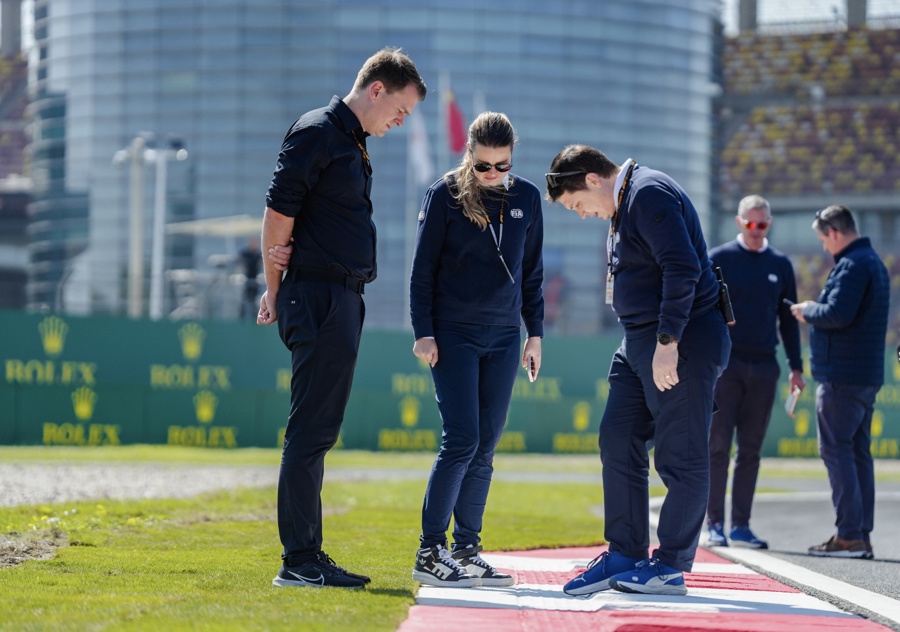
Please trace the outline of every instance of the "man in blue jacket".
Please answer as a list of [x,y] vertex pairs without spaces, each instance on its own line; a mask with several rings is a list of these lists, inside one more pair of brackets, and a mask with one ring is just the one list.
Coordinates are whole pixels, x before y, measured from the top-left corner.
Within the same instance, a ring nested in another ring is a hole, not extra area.
[[[612,588],[623,592],[686,595],[683,573],[691,570],[704,520],[709,486],[708,440],[715,382],[727,363],[732,342],[719,306],[719,287],[709,259],[698,215],[685,190],[669,176],[629,160],[618,166],[599,150],[583,145],[571,145],[554,157],[547,179],[547,197],[582,216],[610,220],[606,297],[626,332],[609,368],[609,399],[599,428],[604,492],[605,536],[610,548],[591,563],[588,569],[563,587],[568,595],[584,595]],[[667,490],[657,526],[658,546],[649,557],[649,449],[655,445],[654,464]]]
[[826,542],[808,548],[809,555],[835,557],[874,558],[870,541],[874,517],[874,470],[870,447],[870,433],[876,395],[884,381],[885,341],[888,318],[890,282],[886,267],[872,247],[869,238],[859,236],[851,210],[841,205],[832,205],[817,213],[813,225],[825,251],[834,256],[835,264],[818,299],[795,304],[790,310],[798,321],[810,323],[810,355],[812,375],[819,383],[816,393],[816,403],[820,454],[828,472],[836,515],[837,532]]

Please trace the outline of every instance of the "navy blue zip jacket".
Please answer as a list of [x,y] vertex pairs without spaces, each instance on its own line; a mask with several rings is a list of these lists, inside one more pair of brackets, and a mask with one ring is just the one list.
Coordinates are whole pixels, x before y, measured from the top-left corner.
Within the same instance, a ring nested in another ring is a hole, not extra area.
[[614,284],[613,308],[626,331],[658,322],[658,333],[666,332],[680,340],[689,319],[704,314],[718,303],[718,282],[712,269],[697,212],[684,190],[667,174],[638,165],[634,169],[617,217],[613,260]]
[[484,200],[491,224],[499,241],[501,204],[503,211],[501,250],[512,281],[501,260],[490,228],[482,230],[465,216],[443,177],[426,191],[419,217],[417,236],[410,283],[410,310],[415,338],[434,336],[433,321],[437,319],[476,324],[520,326],[523,321],[529,336],[543,336],[542,257],[543,227],[540,192],[534,184],[517,176],[511,176],[512,184],[507,191],[501,187]]
[[860,237],[834,256],[836,265],[829,275],[816,303],[803,309],[803,317],[812,326],[810,334],[811,374],[817,381],[882,386],[884,379],[885,347],[889,305],[890,281],[886,267],[871,246],[870,238]]

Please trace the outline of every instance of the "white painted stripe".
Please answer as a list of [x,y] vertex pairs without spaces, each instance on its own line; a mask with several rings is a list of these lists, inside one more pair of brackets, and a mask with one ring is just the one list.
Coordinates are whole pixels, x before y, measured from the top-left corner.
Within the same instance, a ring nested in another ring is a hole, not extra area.
[[585,568],[592,559],[563,559],[545,558],[511,555],[495,555],[482,552],[481,557],[491,565],[502,569],[528,571],[559,572],[567,572],[574,571],[579,568]]
[[691,571],[688,575],[692,576],[705,573],[719,575],[735,574],[746,575],[760,575],[757,572],[739,564],[731,563],[694,563]]
[[756,550],[740,549],[730,549],[721,553],[732,559],[759,567],[765,571],[822,592],[828,593],[838,598],[855,604],[894,622],[900,623],[900,601],[852,585],[820,574]]
[[[557,572],[573,572],[580,569],[584,569],[591,560],[590,558],[577,559],[551,558],[544,558],[504,554],[498,555],[483,552],[480,556],[491,565],[501,569],[522,571]],[[702,573],[723,574],[736,574],[757,575],[757,572],[738,564],[732,563],[694,563],[692,574]]]
[[662,611],[680,613],[735,613],[801,615],[840,617],[853,617],[832,605],[802,593],[792,593],[719,589],[690,589],[686,596],[671,596],[628,594],[610,590],[587,597],[572,597],[564,594],[560,586],[520,584],[509,588],[483,588],[461,589],[422,586],[417,597],[417,603],[422,605],[590,612],[618,610]]

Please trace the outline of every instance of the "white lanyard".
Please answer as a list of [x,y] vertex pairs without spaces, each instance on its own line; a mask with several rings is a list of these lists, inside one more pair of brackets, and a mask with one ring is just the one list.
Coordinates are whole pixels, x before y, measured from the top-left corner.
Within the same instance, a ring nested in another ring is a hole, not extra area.
[[488,215],[487,220],[500,260],[512,283],[515,284],[515,280],[508,267],[503,256],[500,246],[501,246],[503,233],[503,209],[506,195],[505,192],[500,205],[500,220],[499,239],[496,233]]

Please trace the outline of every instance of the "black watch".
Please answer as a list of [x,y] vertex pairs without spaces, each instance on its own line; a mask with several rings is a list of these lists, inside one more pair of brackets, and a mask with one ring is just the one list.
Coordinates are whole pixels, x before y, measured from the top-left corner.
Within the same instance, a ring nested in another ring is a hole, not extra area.
[[673,342],[677,343],[676,338],[670,334],[665,332],[657,334],[657,339],[660,345],[667,345]]

